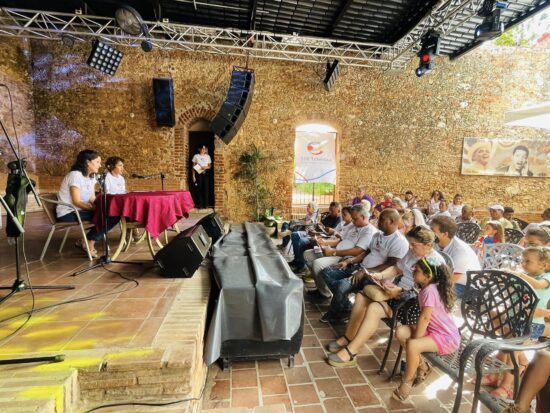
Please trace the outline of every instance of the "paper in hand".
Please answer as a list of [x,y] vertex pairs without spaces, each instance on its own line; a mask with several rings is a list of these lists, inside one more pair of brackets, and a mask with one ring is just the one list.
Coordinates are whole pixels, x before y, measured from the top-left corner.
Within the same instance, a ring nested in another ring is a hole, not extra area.
[[204,169],[198,164],[197,164],[193,166],[193,168],[196,172],[200,174],[204,172]]

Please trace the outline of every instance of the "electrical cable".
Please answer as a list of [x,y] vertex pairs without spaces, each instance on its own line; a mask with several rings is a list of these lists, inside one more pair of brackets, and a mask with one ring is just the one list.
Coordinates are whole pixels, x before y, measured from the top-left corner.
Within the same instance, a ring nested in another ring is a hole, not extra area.
[[94,411],[102,409],[111,407],[126,406],[146,406],[157,407],[168,406],[185,402],[190,401],[197,401],[202,399],[206,386],[207,380],[206,376],[201,390],[199,397],[182,399],[169,402],[161,403],[162,402],[157,403],[137,402],[127,402],[115,403],[104,405],[98,406],[84,412],[85,413],[90,413]]

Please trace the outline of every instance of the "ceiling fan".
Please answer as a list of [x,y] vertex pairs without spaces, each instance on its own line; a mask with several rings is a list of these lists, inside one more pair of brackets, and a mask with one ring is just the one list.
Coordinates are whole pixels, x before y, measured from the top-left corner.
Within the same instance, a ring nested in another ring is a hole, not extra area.
[[142,34],[147,38],[141,42],[141,47],[143,51],[148,52],[152,51],[153,45],[149,39],[151,37],[147,27],[138,11],[131,7],[125,4],[121,4],[115,12],[115,18],[118,25],[125,33],[134,36],[138,36]]

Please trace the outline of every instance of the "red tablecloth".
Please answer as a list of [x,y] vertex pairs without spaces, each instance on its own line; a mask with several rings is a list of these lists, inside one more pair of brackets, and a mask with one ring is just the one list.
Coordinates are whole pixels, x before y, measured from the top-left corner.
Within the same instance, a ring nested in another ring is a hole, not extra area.
[[[107,216],[113,216],[126,217],[134,221],[140,222],[154,239],[166,229],[170,227],[183,217],[187,218],[194,205],[190,192],[186,191],[153,191],[151,192],[132,192],[124,194],[112,195],[107,195]],[[93,218],[93,222],[97,227],[101,227],[101,208],[99,207],[101,196],[98,196],[96,200],[96,212]]]

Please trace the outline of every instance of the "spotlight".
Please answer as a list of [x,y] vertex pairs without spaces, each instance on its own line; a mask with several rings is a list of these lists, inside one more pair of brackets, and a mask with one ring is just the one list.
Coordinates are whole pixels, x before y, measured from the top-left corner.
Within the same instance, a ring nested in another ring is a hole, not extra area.
[[422,39],[421,44],[421,48],[418,54],[419,59],[420,57],[419,67],[415,70],[415,74],[419,77],[430,72],[435,69],[436,65],[434,59],[436,55],[439,55],[440,47],[440,34],[434,31],[429,31]]
[[92,43],[92,49],[89,57],[87,61],[88,65],[105,73],[110,75],[114,75],[119,65],[120,65],[123,53],[115,49],[102,41],[94,40]]
[[324,82],[323,81],[326,90],[329,91],[331,90],[339,74],[340,69],[339,62],[338,60],[333,60],[335,61],[331,64],[330,62],[327,62],[326,69],[326,73],[325,77]]
[[504,32],[504,24],[501,20],[501,9],[494,9],[489,15],[485,17],[482,23],[476,27],[474,34],[475,40],[486,41],[498,37]]
[[115,18],[120,28],[125,32],[133,36],[138,36],[142,34],[146,39],[141,42],[141,47],[143,51],[148,52],[152,51],[153,45],[149,40],[151,36],[147,27],[138,11],[131,7],[125,4],[121,4],[115,12]]

